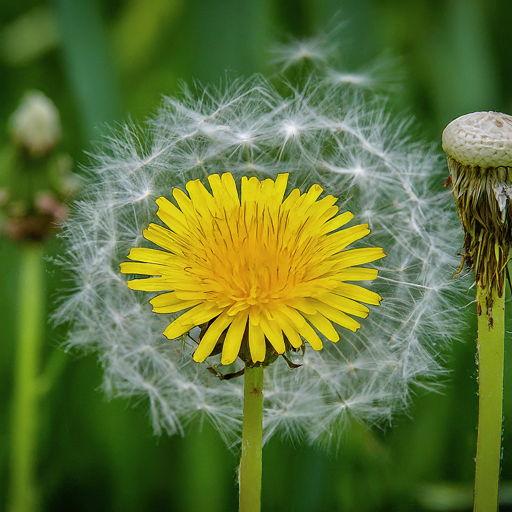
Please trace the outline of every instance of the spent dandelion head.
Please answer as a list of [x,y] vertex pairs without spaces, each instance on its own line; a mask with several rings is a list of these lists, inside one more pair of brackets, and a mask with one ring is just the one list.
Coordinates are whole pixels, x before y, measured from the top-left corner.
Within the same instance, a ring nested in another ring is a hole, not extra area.
[[501,456],[505,322],[505,306],[504,285],[506,276],[510,285],[510,275],[508,268],[512,230],[512,220],[509,202],[512,198],[512,117],[498,112],[476,112],[459,117],[448,125],[443,132],[443,148],[447,154],[450,173],[446,185],[452,185],[452,190],[465,232],[464,243],[465,252],[461,265],[465,262],[475,272],[478,334],[477,349],[479,412],[477,444],[475,466],[474,510],[490,510],[497,508]]
[[450,123],[443,132],[443,147],[447,155],[450,174],[447,184],[451,184],[457,207],[462,220],[465,233],[464,247],[465,251],[464,260],[468,267],[475,270],[476,281],[481,288],[489,290],[497,289],[500,298],[504,292],[505,269],[509,260],[510,245],[512,238],[512,212],[508,203],[512,198],[512,116],[496,112],[476,112],[459,117]]
[[[394,120],[379,99],[352,92],[350,83],[335,83],[313,74],[301,87],[292,87],[288,79],[273,85],[258,76],[217,87],[185,89],[179,98],[166,98],[157,116],[140,130],[128,126],[112,135],[97,156],[63,236],[68,246],[62,262],[71,275],[75,287],[54,315],[57,321],[70,323],[68,345],[98,352],[105,371],[105,388],[111,395],[147,397],[155,430],[176,433],[195,417],[208,418],[228,441],[240,438],[243,385],[239,379],[219,380],[217,371],[237,373],[242,367],[238,345],[250,349],[241,355],[251,364],[290,345],[288,361],[280,357],[265,370],[263,423],[265,440],[275,434],[314,441],[333,441],[350,418],[376,423],[390,420],[393,411],[407,405],[414,385],[429,386],[441,370],[439,356],[458,328],[452,298],[458,287],[450,278],[458,264],[452,247],[459,234],[448,191],[430,186],[442,182],[440,160],[432,148],[411,141],[409,124]],[[125,272],[158,277],[131,280],[129,289],[119,267]],[[248,222],[257,222],[262,231],[248,230],[246,242],[239,242]],[[303,340],[320,350],[292,351]],[[262,260],[275,261],[279,251],[279,264],[262,269]],[[355,225],[346,229],[341,223],[350,218],[352,211]],[[299,201],[309,202],[309,210],[301,213]],[[357,330],[357,319],[372,311]],[[282,279],[287,282],[282,288],[270,286]],[[167,227],[155,224],[157,214]],[[159,313],[153,315],[148,300]]]

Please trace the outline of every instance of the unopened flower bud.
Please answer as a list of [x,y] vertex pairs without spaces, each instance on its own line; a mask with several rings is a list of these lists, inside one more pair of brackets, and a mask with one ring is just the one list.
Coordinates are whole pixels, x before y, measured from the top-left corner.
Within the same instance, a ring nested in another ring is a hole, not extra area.
[[12,115],[10,121],[12,137],[16,143],[29,152],[31,156],[36,156],[45,155],[53,149],[60,139],[61,135],[61,128],[60,124],[59,113],[53,102],[41,92],[37,91],[30,91],[24,97],[19,107]]

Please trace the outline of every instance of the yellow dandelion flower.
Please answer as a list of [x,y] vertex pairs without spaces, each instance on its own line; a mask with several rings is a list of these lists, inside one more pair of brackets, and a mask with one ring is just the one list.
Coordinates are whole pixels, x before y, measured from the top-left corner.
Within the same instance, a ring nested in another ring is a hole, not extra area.
[[192,359],[201,363],[222,343],[222,364],[231,364],[244,349],[254,364],[265,360],[267,339],[276,354],[284,354],[288,342],[295,350],[303,345],[303,337],[316,351],[323,348],[317,330],[333,343],[340,339],[333,323],[355,332],[361,325],[351,316],[365,318],[370,310],[360,302],[377,306],[382,298],[374,292],[346,281],[374,280],[378,270],[358,266],[385,257],[381,248],[362,248],[345,250],[348,245],[370,233],[367,223],[339,230],[354,217],[349,211],[338,215],[337,198],[330,195],[318,200],[323,190],[315,184],[305,194],[295,189],[284,199],[289,174],[280,174],[275,180],[242,177],[240,197],[233,176],[226,174],[208,176],[211,194],[199,180],[189,181],[186,186],[188,195],[176,187],[172,192],[178,207],[163,197],[157,198],[158,216],[168,229],[154,223],[142,232],[144,237],[163,249],[133,248],[127,257],[133,261],[120,264],[122,273],[152,276],[148,278],[128,281],[130,289],[163,293],[150,300],[155,313],[173,313],[188,309],[165,329],[164,335],[172,340],[188,332],[195,326],[203,326],[203,335]]

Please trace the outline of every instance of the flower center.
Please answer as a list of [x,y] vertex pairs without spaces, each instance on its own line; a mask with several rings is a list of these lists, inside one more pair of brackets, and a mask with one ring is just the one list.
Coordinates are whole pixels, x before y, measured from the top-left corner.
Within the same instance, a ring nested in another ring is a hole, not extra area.
[[[226,212],[222,215],[212,219],[211,231],[216,235],[203,245],[199,238],[187,254],[189,262],[195,262],[187,271],[196,277],[198,283],[211,301],[220,307],[233,306],[232,314],[255,305],[265,309],[266,304],[307,295],[311,296],[316,293],[307,283],[311,274],[308,263],[316,254],[315,263],[319,261],[319,243],[323,237],[309,235],[304,233],[304,223],[289,223],[287,214],[279,208],[272,214],[268,208],[262,209],[251,218],[250,214],[251,208],[235,207],[236,211]],[[199,253],[196,248],[202,245],[204,249]],[[288,246],[295,247],[291,253]],[[208,230],[199,236],[207,235]],[[235,219],[235,223],[228,220]]]

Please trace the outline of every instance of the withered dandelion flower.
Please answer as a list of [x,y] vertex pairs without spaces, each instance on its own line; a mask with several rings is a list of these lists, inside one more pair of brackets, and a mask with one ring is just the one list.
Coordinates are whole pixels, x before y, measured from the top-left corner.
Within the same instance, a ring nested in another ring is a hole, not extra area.
[[162,196],[157,200],[159,218],[168,228],[152,223],[143,232],[144,237],[164,250],[134,247],[127,257],[134,261],[121,263],[122,273],[146,275],[152,277],[128,281],[130,289],[152,292],[165,292],[151,299],[155,313],[173,313],[187,310],[168,326],[163,335],[173,340],[202,325],[203,335],[192,359],[202,363],[210,354],[222,352],[222,364],[231,364],[239,356],[247,364],[265,364],[268,345],[273,353],[282,354],[290,347],[300,349],[305,339],[314,350],[322,350],[322,342],[316,330],[334,343],[340,339],[333,323],[355,332],[361,325],[352,317],[365,318],[370,311],[365,304],[379,305],[381,298],[378,294],[350,282],[374,280],[377,276],[377,270],[360,266],[386,256],[380,248],[345,249],[352,243],[363,238],[370,232],[367,224],[340,229],[354,217],[349,211],[338,215],[337,198],[328,195],[318,200],[324,189],[314,184],[305,194],[295,189],[284,199],[289,174],[279,174],[275,180],[242,177],[240,197],[233,175],[209,175],[208,180],[212,193],[198,180],[189,181],[186,186],[188,197],[179,187],[172,190],[177,206]]

